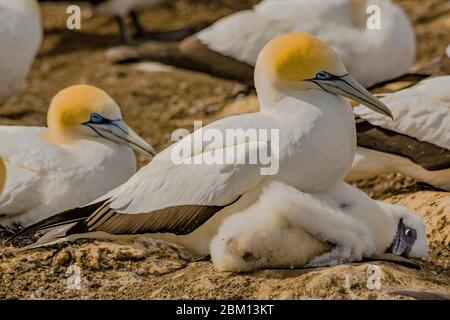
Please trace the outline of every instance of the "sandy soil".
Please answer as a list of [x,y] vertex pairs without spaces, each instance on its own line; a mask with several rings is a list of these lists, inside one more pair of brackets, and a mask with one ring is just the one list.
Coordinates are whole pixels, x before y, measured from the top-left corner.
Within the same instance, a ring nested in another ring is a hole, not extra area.
[[[115,243],[104,241],[81,241],[28,252],[17,252],[14,247],[2,244],[6,236],[0,237],[0,299],[20,298],[35,299],[154,299],[197,298],[208,299],[229,298],[244,299],[310,299],[314,298],[337,299],[397,299],[402,297],[390,295],[390,291],[400,288],[412,288],[450,291],[449,251],[450,243],[450,195],[420,184],[398,174],[392,174],[356,184],[373,197],[405,205],[425,218],[431,249],[430,258],[417,269],[384,262],[368,262],[337,266],[332,268],[301,270],[265,270],[244,274],[218,273],[207,258],[194,256],[182,248],[144,238],[128,243]],[[86,5],[81,31],[71,32],[65,29],[65,4],[43,3],[42,8],[46,39],[23,90],[0,107],[0,124],[44,125],[48,103],[57,91],[71,84],[88,83],[101,87],[120,103],[126,120],[159,151],[170,143],[170,132],[179,127],[192,128],[192,119],[203,119],[207,122],[226,115],[255,109],[254,95],[245,85],[183,70],[143,71],[135,65],[109,65],[105,59],[105,50],[117,45],[115,23],[101,17],[92,17]],[[257,1],[225,0],[218,1],[176,0],[145,14],[144,21],[153,31],[188,26],[200,27],[234,11],[246,8]],[[439,14],[439,9],[445,1],[431,0],[399,0],[414,22],[419,43],[417,64],[422,64],[439,56],[450,41],[450,14]],[[372,265],[380,270],[381,288],[367,288]],[[146,159],[140,158],[141,166]]]

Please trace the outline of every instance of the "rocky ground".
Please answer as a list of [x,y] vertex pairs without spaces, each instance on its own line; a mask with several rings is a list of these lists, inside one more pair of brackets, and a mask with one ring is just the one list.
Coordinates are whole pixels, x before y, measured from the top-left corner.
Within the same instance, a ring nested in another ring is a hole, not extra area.
[[[361,182],[356,185],[375,198],[404,205],[421,215],[426,221],[431,250],[428,260],[419,263],[421,267],[416,269],[391,263],[375,261],[343,265],[330,268],[295,270],[264,270],[243,274],[216,272],[208,258],[195,256],[183,249],[169,244],[143,238],[130,242],[84,241],[25,252],[18,252],[14,246],[4,244],[5,235],[0,237],[0,299],[24,298],[29,299],[221,299],[404,299],[389,292],[404,288],[450,291],[450,194],[431,189],[396,173]],[[48,103],[56,92],[70,84],[89,83],[103,88],[122,106],[124,117],[130,125],[160,151],[170,143],[170,132],[179,127],[192,128],[192,119],[203,119],[207,122],[229,114],[253,110],[256,106],[253,92],[243,84],[188,71],[149,67],[145,65],[110,65],[105,58],[105,50],[117,45],[115,23],[105,18],[92,16],[87,6],[83,6],[82,30],[74,32],[65,28],[66,4],[44,3],[42,7],[45,41],[22,91],[0,107],[0,124],[44,125]],[[145,14],[144,21],[153,31],[188,26],[200,27],[234,11],[247,8],[257,1],[227,0],[216,1],[198,0],[176,0]],[[419,44],[417,64],[421,64],[441,55],[446,45],[450,43],[450,14],[437,11],[445,2],[436,0],[398,0],[410,16],[415,26]],[[380,286],[373,280],[380,276]],[[141,166],[147,160],[140,158]]]

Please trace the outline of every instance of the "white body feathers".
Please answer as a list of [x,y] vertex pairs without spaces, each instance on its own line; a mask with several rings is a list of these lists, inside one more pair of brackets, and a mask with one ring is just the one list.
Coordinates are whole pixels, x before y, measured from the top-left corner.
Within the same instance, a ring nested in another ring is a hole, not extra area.
[[58,212],[86,204],[115,187],[125,182],[136,170],[136,159],[130,148],[109,141],[102,138],[79,140],[69,144],[61,145],[53,144],[45,138],[46,128],[28,127],[0,126],[0,133],[2,139],[0,143],[0,152],[6,164],[8,178],[3,192],[0,196],[0,224],[19,223],[26,226],[46,218]]
[[[354,109],[355,114],[374,125],[413,137],[421,141],[428,142],[446,149],[450,150],[450,76],[443,76],[425,80],[413,87],[389,94],[382,99],[390,108],[394,116],[394,121],[382,117],[362,105]],[[364,148],[358,147],[353,166],[347,178],[349,181],[368,178],[387,172],[400,172],[417,180],[425,182],[442,189],[450,191],[450,169],[431,171],[425,169],[406,158],[391,154]]]
[[0,41],[1,45],[0,56],[0,104],[18,91],[21,87],[22,81],[27,77],[36,54],[41,44],[43,34],[40,17],[39,6],[36,0],[0,0]]
[[[240,12],[224,18],[208,28],[198,33],[197,37],[210,49],[224,55],[254,66],[260,51],[271,39],[282,34],[295,31],[307,32],[327,43],[338,53],[349,71],[355,79],[365,86],[369,86],[382,81],[394,78],[408,72],[412,66],[415,58],[416,46],[414,31],[408,18],[401,8],[389,0],[369,0],[366,4],[378,6],[381,13],[381,29],[370,30],[364,26],[360,28],[355,26],[352,19],[352,8],[348,0],[264,0],[252,10]],[[364,20],[370,16],[365,12],[361,12]]]
[[413,137],[421,141],[425,141],[434,144],[443,148],[450,149],[450,76],[443,76],[424,80],[412,87],[393,93],[386,94],[382,99],[391,109],[395,120],[388,119],[361,105],[353,109],[355,114],[374,125]]

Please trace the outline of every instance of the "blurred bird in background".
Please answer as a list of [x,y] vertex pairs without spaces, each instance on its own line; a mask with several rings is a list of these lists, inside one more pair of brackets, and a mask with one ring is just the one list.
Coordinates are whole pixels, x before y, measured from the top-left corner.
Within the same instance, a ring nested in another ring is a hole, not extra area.
[[424,80],[412,87],[392,93],[383,94],[382,100],[393,111],[394,119],[387,121],[362,105],[355,108],[354,112],[358,117],[357,124],[358,148],[352,169],[347,178],[349,181],[370,178],[384,173],[395,172],[400,172],[418,181],[425,182],[437,188],[450,191],[450,76],[442,76]]
[[[145,41],[178,41],[183,39],[196,32],[195,28],[188,27],[174,30],[162,31],[148,31],[144,25],[140,17],[142,11],[167,2],[167,0],[75,0],[70,3],[85,2],[90,3],[93,9],[94,14],[113,18],[116,20],[119,32],[119,40],[124,43],[132,45]],[[59,2],[57,1],[68,2],[65,0],[38,0],[42,2]],[[127,22],[128,17],[131,21],[131,26],[134,30],[131,31]]]
[[[178,41],[185,38],[193,33],[195,29],[189,28],[185,28],[177,30],[158,32],[151,32],[147,31],[140,18],[140,10],[153,7],[166,1],[167,0],[89,0],[94,7],[94,13],[115,18],[119,28],[119,36],[122,41],[126,43],[132,43],[134,39],[168,41]],[[127,27],[125,18],[130,16],[135,33],[131,35]]]
[[36,0],[0,0],[0,42],[1,46],[0,55],[0,104],[20,90],[23,80],[27,77],[35,57],[41,45],[43,34],[41,22],[39,6]]
[[1,156],[0,159],[0,196],[2,192],[6,181],[6,168],[3,160]]
[[[147,59],[175,65],[181,67],[203,71],[222,77],[235,79],[248,83],[253,82],[253,71],[259,52],[272,38],[288,32],[301,31],[314,35],[331,46],[339,55],[354,78],[366,87],[386,80],[395,78],[409,72],[414,62],[416,51],[416,40],[412,25],[404,11],[390,0],[263,0],[251,10],[242,11],[223,18],[211,26],[182,41],[177,50],[170,48],[165,53],[163,48],[120,48],[109,51],[109,56],[112,61]],[[370,16],[367,10],[368,6],[375,6],[381,13],[380,25],[369,28],[366,23]]]

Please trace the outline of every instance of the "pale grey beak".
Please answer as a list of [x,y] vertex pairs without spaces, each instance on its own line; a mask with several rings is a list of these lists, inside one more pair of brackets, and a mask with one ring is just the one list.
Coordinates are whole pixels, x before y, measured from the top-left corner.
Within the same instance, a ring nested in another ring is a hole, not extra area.
[[343,76],[333,76],[328,79],[318,79],[316,78],[308,80],[315,83],[325,91],[342,96],[349,98],[364,105],[369,108],[376,112],[380,113],[389,117],[393,120],[393,115],[387,106],[381,101],[373,95],[349,75],[348,74]]
[[138,135],[122,120],[115,120],[105,123],[97,124],[91,123],[87,123],[88,126],[96,132],[96,133],[104,138],[108,139],[117,143],[129,146],[132,149],[145,155],[155,156],[157,154],[155,150],[143,139]]

